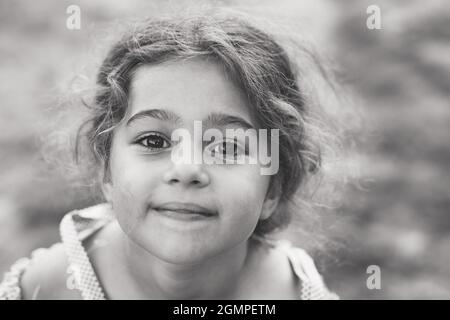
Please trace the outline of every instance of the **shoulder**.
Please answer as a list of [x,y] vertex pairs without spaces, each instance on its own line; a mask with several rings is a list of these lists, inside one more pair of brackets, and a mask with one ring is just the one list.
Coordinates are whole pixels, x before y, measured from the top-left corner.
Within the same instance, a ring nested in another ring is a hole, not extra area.
[[276,300],[282,299],[285,300],[295,300],[299,298],[299,282],[293,273],[287,257],[285,253],[277,247],[265,241],[260,241],[255,237],[250,238],[248,255],[246,261],[246,270],[240,284],[240,290],[237,299]]
[[272,283],[277,282],[283,285],[284,288],[291,288],[289,291],[291,296],[297,299],[307,300],[330,299],[340,299],[337,295],[328,290],[322,276],[318,271],[312,258],[306,251],[301,248],[293,246],[288,240],[274,240],[264,239],[266,256],[271,257],[268,267],[278,272],[271,274],[277,274],[276,278],[272,279]]
[[68,265],[65,252],[63,247],[60,243],[46,249],[37,249],[31,254],[31,258],[22,258],[12,265],[10,269],[4,276],[3,280],[0,284],[0,299],[15,300],[21,299],[25,300],[36,299],[63,299],[76,298],[75,292],[69,292],[67,285],[67,275]]
[[64,247],[60,242],[47,249],[40,249],[33,254],[29,265],[23,275],[20,283],[23,299],[63,299],[72,297],[75,292],[71,292],[68,285],[69,265]]
[[[5,273],[3,279],[0,284],[0,300],[5,299],[80,299],[81,297],[79,290],[73,290],[77,288],[75,276],[76,276],[74,266],[69,259],[79,259],[81,254],[85,252],[81,242],[100,229],[110,220],[108,213],[108,206],[101,204],[80,210],[75,210],[68,213],[63,217],[60,226],[60,230],[62,242],[45,249],[38,249],[33,251],[30,258],[22,258],[12,265],[9,271]],[[73,247],[78,244],[79,248]],[[86,255],[86,261],[89,261]]]
[[327,287],[322,276],[317,269],[313,259],[306,251],[301,248],[293,246],[289,241],[283,240],[279,242],[278,246],[287,256],[294,274],[298,277],[301,283],[300,295],[300,299],[305,300],[334,300],[339,299],[338,295],[330,291]]

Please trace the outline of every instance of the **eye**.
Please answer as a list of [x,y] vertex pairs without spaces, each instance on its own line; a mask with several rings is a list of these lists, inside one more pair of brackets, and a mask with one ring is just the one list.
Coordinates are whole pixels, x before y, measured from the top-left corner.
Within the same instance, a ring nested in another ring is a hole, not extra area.
[[153,132],[145,135],[144,136],[137,139],[135,143],[142,146],[147,149],[153,151],[157,151],[169,148],[171,145],[170,141],[163,135],[155,132]]
[[245,148],[240,145],[236,140],[227,140],[225,141],[221,141],[213,144],[206,149],[210,152],[212,157],[220,157],[226,159],[236,159],[240,157],[244,156],[248,154]]

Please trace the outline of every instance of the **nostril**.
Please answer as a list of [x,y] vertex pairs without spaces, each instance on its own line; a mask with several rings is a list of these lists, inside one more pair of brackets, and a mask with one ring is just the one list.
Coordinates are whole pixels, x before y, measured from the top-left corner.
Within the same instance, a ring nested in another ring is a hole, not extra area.
[[163,181],[168,184],[172,185],[176,185],[180,184],[187,186],[192,186],[198,188],[208,185],[210,181],[207,173],[203,172],[196,167],[191,166],[187,167],[176,166],[165,173],[163,177]]

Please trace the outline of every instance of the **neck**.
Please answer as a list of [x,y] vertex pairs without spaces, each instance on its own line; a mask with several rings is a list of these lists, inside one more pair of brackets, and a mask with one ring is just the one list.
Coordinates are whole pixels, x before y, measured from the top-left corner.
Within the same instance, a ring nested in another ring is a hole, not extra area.
[[131,286],[132,290],[141,298],[162,299],[229,299],[236,295],[239,289],[238,285],[243,277],[248,263],[249,242],[246,241],[216,256],[195,264],[174,264],[160,259],[133,242],[120,230],[121,235],[118,249],[123,260],[127,281]]

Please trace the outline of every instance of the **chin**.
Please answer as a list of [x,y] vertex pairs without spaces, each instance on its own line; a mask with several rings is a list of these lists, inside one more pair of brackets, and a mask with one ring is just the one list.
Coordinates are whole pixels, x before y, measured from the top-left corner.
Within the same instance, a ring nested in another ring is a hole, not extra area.
[[182,253],[177,253],[165,252],[157,257],[168,263],[179,265],[189,265],[202,263],[203,261],[207,260],[208,255],[193,255]]
[[158,258],[168,263],[183,265],[181,264],[196,264],[207,260],[217,254],[217,250],[214,250],[211,245],[207,243],[202,245],[188,241],[175,241],[165,240],[155,244],[153,241],[146,248],[147,251]]

